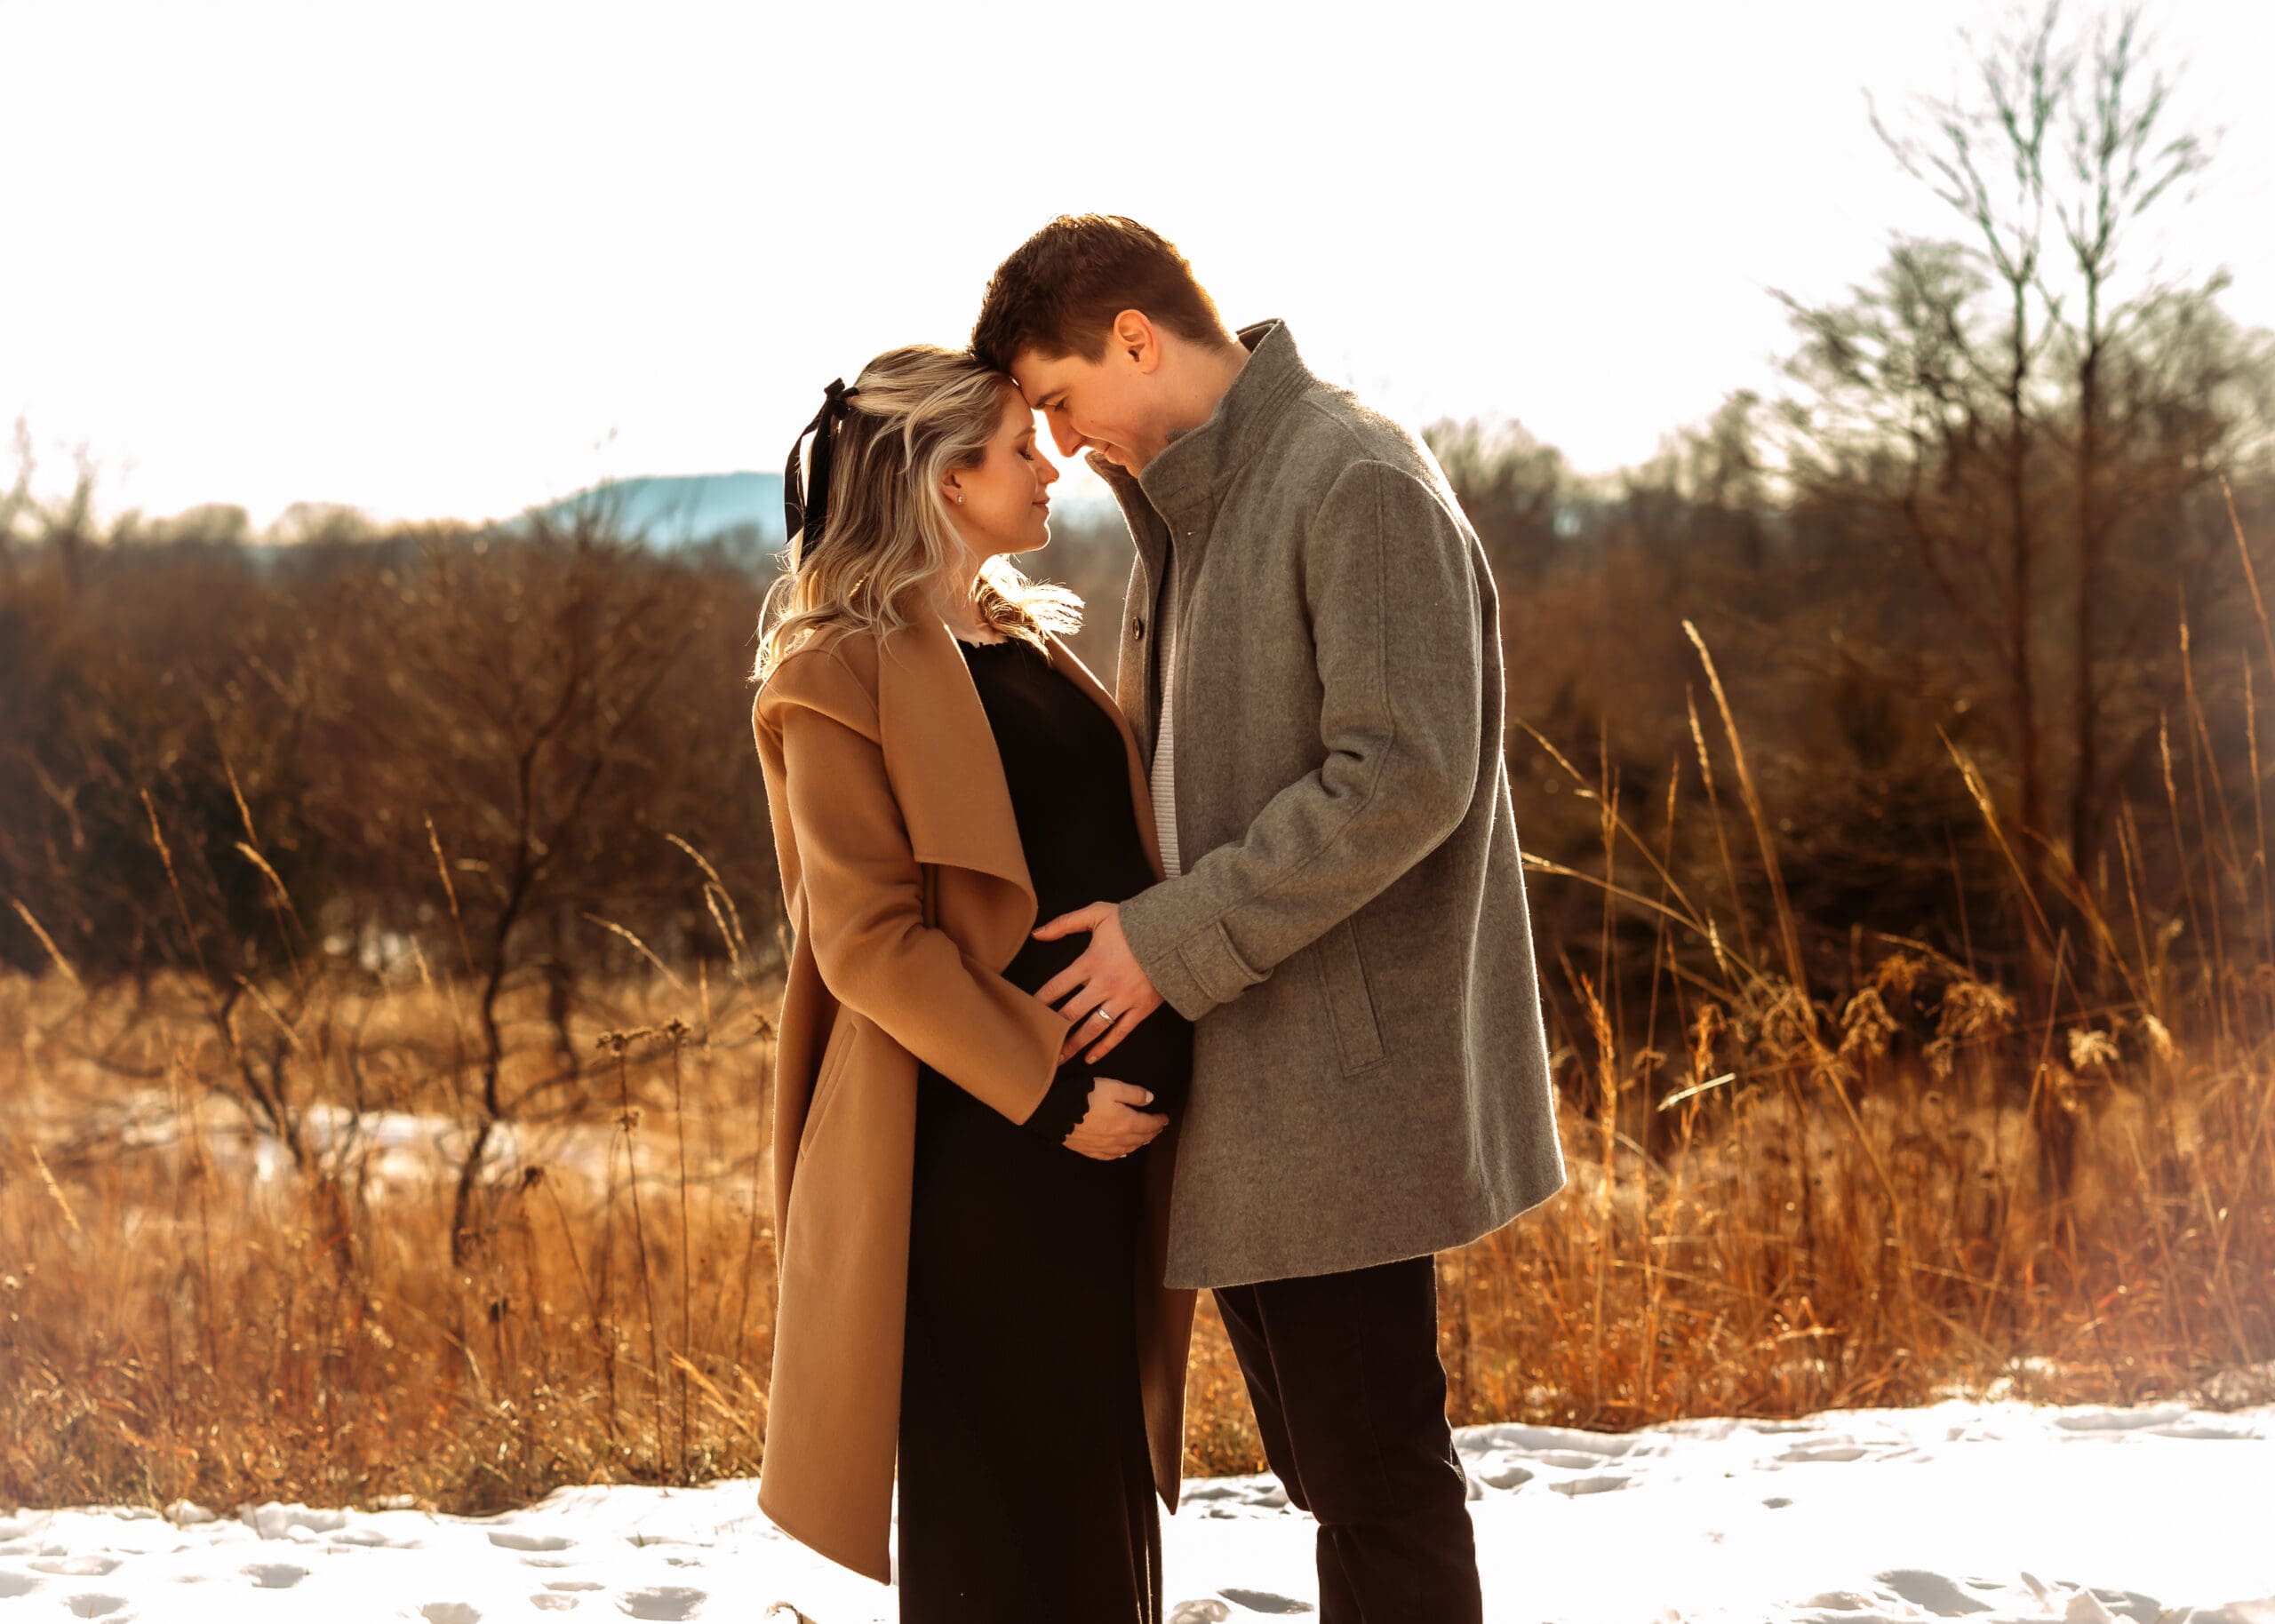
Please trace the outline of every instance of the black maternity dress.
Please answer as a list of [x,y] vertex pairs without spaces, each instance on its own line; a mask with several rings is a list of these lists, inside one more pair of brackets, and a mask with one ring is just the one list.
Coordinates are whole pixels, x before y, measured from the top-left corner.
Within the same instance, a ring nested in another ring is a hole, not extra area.
[[[1093,1068],[1077,1055],[1026,1125],[1015,1124],[928,1066],[920,1066],[898,1490],[898,1580],[902,1624],[1160,1624],[1161,1528],[1138,1385],[1134,1302],[1145,1147],[1115,1161],[1092,1160],[1060,1142],[1086,1110]],[[1122,902],[1153,882],[1136,822],[1122,736],[1107,713],[1028,643],[959,641],[994,734],[1038,904],[1037,924],[1096,901]],[[1096,1072],[1153,1090],[1153,1111],[1180,1111],[1190,1072],[1191,1026],[1164,1004],[1096,1065]],[[1003,975],[1032,993],[1077,956],[1090,939],[1081,932],[1054,942],[1029,938]]]

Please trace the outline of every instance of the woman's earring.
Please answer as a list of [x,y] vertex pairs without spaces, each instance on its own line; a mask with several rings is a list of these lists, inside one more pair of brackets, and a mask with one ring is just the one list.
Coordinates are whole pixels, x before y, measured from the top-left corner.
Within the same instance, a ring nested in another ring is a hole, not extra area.
[[960,506],[964,502],[964,495],[960,492],[955,495],[954,499]]

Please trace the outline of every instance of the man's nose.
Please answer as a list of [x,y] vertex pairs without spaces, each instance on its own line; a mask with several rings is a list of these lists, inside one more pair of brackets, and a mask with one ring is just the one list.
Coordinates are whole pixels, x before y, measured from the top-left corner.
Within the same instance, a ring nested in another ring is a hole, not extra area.
[[1063,417],[1053,412],[1048,418],[1054,442],[1062,456],[1071,458],[1084,448],[1088,442],[1082,436],[1075,433]]

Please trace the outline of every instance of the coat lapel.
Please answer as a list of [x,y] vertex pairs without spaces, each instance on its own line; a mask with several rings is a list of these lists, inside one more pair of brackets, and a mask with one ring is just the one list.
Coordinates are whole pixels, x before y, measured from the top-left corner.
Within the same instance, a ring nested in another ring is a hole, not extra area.
[[[917,862],[979,878],[976,886],[943,876],[940,927],[968,933],[965,946],[999,969],[1008,963],[1033,926],[1037,905],[996,741],[966,664],[945,623],[922,615],[880,646],[877,690],[881,745],[888,775]],[[967,898],[977,908],[977,918],[966,912]]]

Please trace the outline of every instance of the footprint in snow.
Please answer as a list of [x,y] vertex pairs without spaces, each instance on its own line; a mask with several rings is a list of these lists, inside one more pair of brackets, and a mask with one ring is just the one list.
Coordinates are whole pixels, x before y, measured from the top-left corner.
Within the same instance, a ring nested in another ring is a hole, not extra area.
[[660,1586],[628,1593],[620,1599],[619,1605],[627,1617],[643,1620],[680,1620],[696,1617],[707,1595],[705,1591],[686,1587]]
[[1806,1462],[1817,1461],[1838,1462],[1854,1461],[1864,1456],[1869,1451],[1864,1446],[1851,1443],[1823,1445],[1800,1445],[1789,1449],[1777,1458],[1783,1462]]
[[87,1593],[73,1596],[66,1604],[66,1610],[71,1616],[82,1618],[105,1617],[127,1605],[126,1598],[109,1595]]
[[479,1624],[482,1615],[477,1609],[464,1602],[444,1601],[427,1604],[419,1610],[419,1616],[431,1624]]
[[1623,1489],[1630,1485],[1632,1480],[1625,1476],[1612,1474],[1600,1474],[1550,1485],[1555,1492],[1570,1496],[1596,1493]]
[[1856,1592],[1842,1590],[1824,1592],[1808,1598],[1800,1604],[1806,1608],[1848,1613],[1862,1613],[1873,1605],[1872,1599]]
[[295,1537],[295,1529],[309,1533],[336,1533],[347,1527],[347,1513],[339,1509],[313,1509],[302,1504],[285,1505],[272,1501],[257,1506],[246,1505],[239,1508],[239,1520],[255,1530],[262,1539],[287,1539]]
[[546,1534],[532,1534],[504,1530],[489,1531],[488,1538],[491,1544],[499,1548],[527,1552],[552,1552],[571,1548],[577,1541],[566,1536]]
[[2055,1418],[2055,1425],[2063,1430],[2075,1433],[2099,1433],[2167,1427],[2181,1420],[2187,1413],[2184,1405],[2161,1405],[2127,1409],[2092,1409],[2062,1414]]
[[1593,1459],[1624,1456],[1638,1446],[1638,1440],[1632,1436],[1589,1433],[1577,1429],[1547,1427],[1517,1423],[1499,1423],[1480,1428],[1461,1441],[1467,1453],[1498,1448],[1520,1449],[1545,1458],[1545,1452],[1561,1451],[1585,1455]]
[[258,1588],[283,1588],[291,1587],[308,1575],[308,1569],[290,1564],[276,1563],[250,1565],[241,1570]]
[[395,1540],[375,1530],[365,1528],[348,1528],[332,1535],[331,1548],[336,1549],[341,1547],[388,1547],[401,1548],[421,1548],[422,1542],[416,1539]]
[[1876,1573],[1875,1579],[1904,1600],[1944,1619],[1992,1611],[1989,1604],[1964,1593],[1957,1584],[1944,1575],[1926,1570],[1899,1569]]
[[73,1556],[46,1556],[28,1561],[26,1565],[38,1572],[60,1576],[89,1577],[107,1575],[121,1564],[124,1558],[106,1554],[92,1553]]
[[2103,1587],[2091,1587],[2071,1599],[2069,1611],[2072,1618],[2095,1620],[2095,1624],[2109,1619],[2132,1620],[2136,1624],[2156,1624],[2168,1615],[2156,1599],[2137,1592]]

